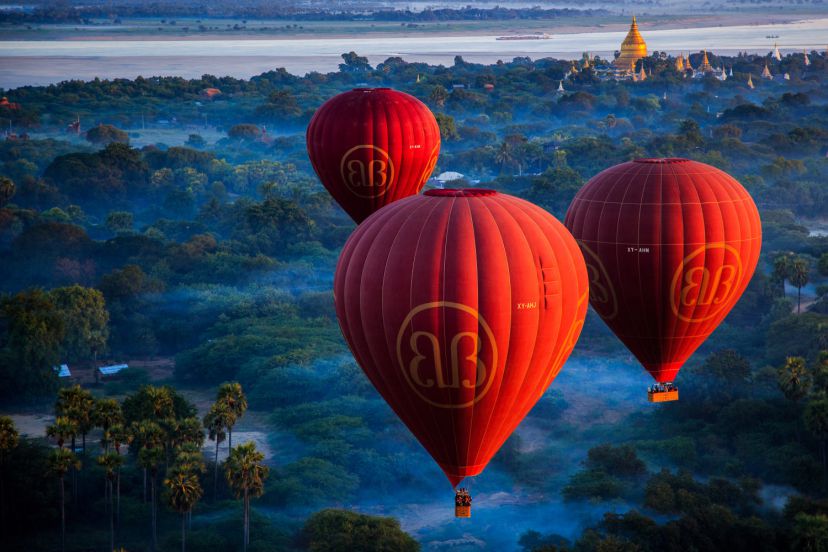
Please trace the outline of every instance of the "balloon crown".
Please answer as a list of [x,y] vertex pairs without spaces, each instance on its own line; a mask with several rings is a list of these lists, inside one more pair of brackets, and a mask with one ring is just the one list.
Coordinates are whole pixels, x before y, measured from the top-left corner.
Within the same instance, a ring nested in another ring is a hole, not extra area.
[[669,164],[682,163],[689,162],[689,160],[684,158],[638,158],[633,160],[636,163],[664,164]]
[[465,188],[463,189],[432,189],[425,191],[423,195],[437,197],[479,197],[496,195],[497,191],[490,189]]

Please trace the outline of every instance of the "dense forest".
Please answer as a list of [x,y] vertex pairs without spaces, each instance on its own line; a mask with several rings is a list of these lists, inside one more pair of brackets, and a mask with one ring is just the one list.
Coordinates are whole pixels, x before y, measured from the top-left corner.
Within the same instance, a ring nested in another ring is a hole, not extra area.
[[[794,54],[777,61],[766,56],[708,57],[733,76],[692,78],[675,70],[675,59],[656,51],[642,62],[649,76],[643,82],[605,80],[594,70],[607,60],[516,59],[487,66],[456,60],[450,68],[389,59],[375,67],[351,51],[336,73],[296,76],[277,69],[247,80],[217,77],[79,81],[1,91],[0,116],[12,129],[0,146],[0,413],[0,451],[4,550],[49,550],[129,550],[336,550],[499,549],[531,551],[827,550],[828,540],[828,61],[824,52]],[[764,237],[761,264],[740,303],[680,374],[681,401],[656,407],[641,401],[647,377],[593,312],[562,375],[476,483],[476,514],[467,524],[451,520],[451,492],[441,473],[371,387],[348,352],[335,319],[331,286],[336,258],[354,225],[312,174],[303,133],[313,112],[330,96],[356,86],[391,86],[420,98],[435,112],[444,144],[435,174],[457,171],[451,186],[482,185],[531,200],[561,219],[576,191],[599,171],[632,158],[674,156],[696,159],[730,172],[747,188],[760,208]],[[114,377],[98,377],[94,367],[124,362],[131,366]],[[508,506],[518,510],[514,525],[503,527]],[[54,367],[68,363],[73,378],[59,378]],[[760,78],[765,64],[776,78]],[[689,59],[699,67],[701,51]]]

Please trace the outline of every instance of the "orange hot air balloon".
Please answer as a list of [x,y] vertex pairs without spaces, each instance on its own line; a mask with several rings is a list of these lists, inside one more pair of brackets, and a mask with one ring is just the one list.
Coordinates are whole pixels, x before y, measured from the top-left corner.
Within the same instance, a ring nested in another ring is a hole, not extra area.
[[515,197],[482,189],[450,190],[433,190],[393,203],[369,218],[356,229],[343,249],[335,274],[336,311],[342,331],[357,361],[374,386],[444,471],[452,485],[481,471],[552,382],[575,345],[582,327],[588,300],[587,272],[577,244],[561,223],[541,208]]
[[[639,159],[612,167],[595,176],[577,194],[568,210],[565,223],[581,247],[590,276],[590,303],[607,324],[659,383],[671,383],[683,364],[725,318],[748,285],[758,261],[761,245],[761,226],[757,208],[747,191],[731,176],[709,165],[685,159]],[[650,399],[660,401],[658,394],[651,393]],[[665,392],[664,386],[657,386],[656,391]]]
[[386,88],[359,88],[335,96],[323,104],[314,115],[308,127],[306,137],[308,153],[312,164],[323,185],[355,222],[360,223],[375,211],[392,202],[419,192],[435,167],[440,149],[440,131],[434,116],[425,105],[413,96]]

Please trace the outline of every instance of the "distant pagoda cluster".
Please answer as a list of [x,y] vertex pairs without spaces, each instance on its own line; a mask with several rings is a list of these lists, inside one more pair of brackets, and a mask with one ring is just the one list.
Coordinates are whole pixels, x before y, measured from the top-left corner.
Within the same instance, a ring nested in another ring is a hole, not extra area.
[[[645,63],[648,57],[647,45],[639,30],[636,17],[633,16],[630,28],[620,47],[620,51],[611,63],[604,62],[585,53],[580,63],[574,61],[564,80],[573,80],[580,71],[591,70],[600,80],[631,80],[637,82],[646,80],[650,74]],[[674,59],[674,68],[683,78],[698,79],[710,77],[723,81],[733,77],[733,68],[723,65],[716,67],[710,62],[707,50],[702,50],[702,60],[696,60],[697,64],[694,68],[689,56],[685,56],[683,52]],[[787,72],[773,74],[770,66],[771,60],[782,61],[782,56],[776,43],[759,77],[766,80],[785,81],[791,78]],[[747,87],[754,88],[753,75],[749,75],[745,82]],[[807,50],[805,51],[803,60],[806,67],[811,65]],[[560,82],[558,92],[565,92],[564,81]]]

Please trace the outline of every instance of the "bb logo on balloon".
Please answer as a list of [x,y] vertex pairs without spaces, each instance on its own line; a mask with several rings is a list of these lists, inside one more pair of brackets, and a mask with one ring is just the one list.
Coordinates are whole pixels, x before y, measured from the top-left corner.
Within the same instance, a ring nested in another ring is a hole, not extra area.
[[[397,360],[407,383],[420,398],[431,405],[442,408],[464,408],[472,406],[485,396],[493,383],[498,361],[497,346],[492,330],[476,309],[464,304],[445,301],[438,301],[419,305],[412,309],[401,324],[396,341]],[[469,328],[454,335],[442,335],[437,328],[446,317],[452,317],[460,322],[459,326]]]
[[358,145],[348,150],[343,156],[340,163],[340,174],[349,191],[361,198],[373,198],[383,196],[387,191],[394,178],[394,166],[387,151],[372,145]]
[[597,254],[582,241],[578,239],[578,243],[584,255],[589,282],[590,303],[599,315],[605,320],[613,319],[618,314],[618,304],[616,294],[606,269]]
[[438,143],[433,149],[431,153],[430,157],[424,170],[421,177],[419,185],[422,185],[426,182],[434,170],[437,164],[439,155],[440,146]]
[[[701,322],[715,317],[719,312],[728,307],[731,299],[737,294],[743,271],[739,250],[725,243],[712,243],[700,247],[687,255],[675,271],[671,285],[671,305],[673,313],[680,319],[687,322]],[[705,264],[705,257],[712,254],[725,256],[720,264],[716,263],[712,270]]]

